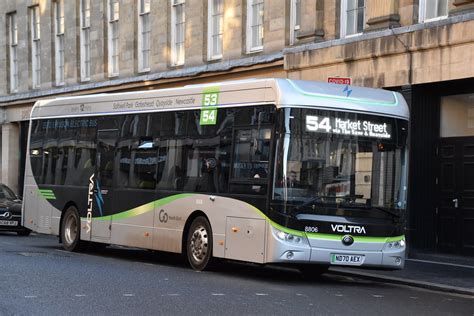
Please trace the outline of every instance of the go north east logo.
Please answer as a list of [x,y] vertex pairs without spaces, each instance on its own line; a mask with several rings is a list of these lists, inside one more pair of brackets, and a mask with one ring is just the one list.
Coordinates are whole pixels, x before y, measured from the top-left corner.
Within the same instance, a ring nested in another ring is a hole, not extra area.
[[[93,202],[94,192],[98,192],[95,196],[96,202],[99,209],[100,216],[103,216],[103,212],[102,208],[104,203],[103,197],[100,189],[99,180],[95,181],[94,178],[95,174],[92,174],[89,180],[88,199],[88,204],[86,220],[86,229],[87,233],[89,233],[91,229],[92,218],[93,212]],[[96,190],[94,190],[95,185],[96,186]]]

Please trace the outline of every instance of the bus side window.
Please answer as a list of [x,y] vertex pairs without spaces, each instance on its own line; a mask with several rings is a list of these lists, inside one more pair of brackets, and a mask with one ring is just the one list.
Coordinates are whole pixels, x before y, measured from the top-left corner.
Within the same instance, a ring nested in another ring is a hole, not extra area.
[[72,120],[70,123],[75,135],[74,140],[74,147],[73,170],[69,170],[67,176],[74,185],[86,186],[88,185],[90,176],[95,172],[96,158],[96,136],[97,118],[85,118]]
[[123,117],[121,116],[115,116],[113,117],[103,117],[98,120],[97,143],[97,154],[98,174],[98,178],[102,187],[112,187],[114,183],[115,154],[120,134],[120,128]]
[[131,172],[131,183],[133,187],[143,189],[155,189],[156,181],[157,154],[157,150],[154,146],[152,138],[144,137],[139,139],[137,143],[133,145],[135,147],[132,152],[133,156],[133,172]]
[[37,120],[32,121],[31,133],[30,148],[30,158],[32,170],[33,175],[37,184],[41,184],[40,179],[41,179],[43,158],[43,152],[42,148],[43,142],[44,131],[42,128],[44,122]]
[[234,141],[233,178],[240,179],[264,179],[268,177],[269,171],[269,154],[270,150],[271,128],[263,128],[259,130],[257,129],[246,128],[236,130]]
[[220,193],[228,192],[228,181],[230,158],[230,146],[232,138],[232,127],[234,119],[234,110],[228,109],[218,109],[216,124],[204,125],[200,125],[200,111],[189,112],[188,129],[193,140],[192,148],[188,148],[187,155],[188,159],[187,168],[188,179],[187,188],[196,190],[197,192]]

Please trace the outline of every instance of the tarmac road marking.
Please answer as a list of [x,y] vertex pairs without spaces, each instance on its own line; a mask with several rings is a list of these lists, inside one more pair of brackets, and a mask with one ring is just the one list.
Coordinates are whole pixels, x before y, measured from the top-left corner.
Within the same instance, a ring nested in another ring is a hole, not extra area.
[[336,297],[342,297],[345,295],[339,294],[335,294]]
[[411,299],[418,299],[418,297],[413,296],[411,297],[409,298]]
[[26,296],[23,297],[27,298],[36,298],[38,297],[33,295],[30,295]]
[[136,295],[133,294],[123,294],[124,297],[132,297]]
[[381,295],[372,295],[373,297],[378,298],[382,298],[385,296]]
[[75,297],[84,297],[87,295],[81,294],[76,294]]
[[268,296],[268,294],[266,293],[255,293],[255,295],[260,296]]
[[212,296],[223,296],[226,294],[222,293],[211,293]]

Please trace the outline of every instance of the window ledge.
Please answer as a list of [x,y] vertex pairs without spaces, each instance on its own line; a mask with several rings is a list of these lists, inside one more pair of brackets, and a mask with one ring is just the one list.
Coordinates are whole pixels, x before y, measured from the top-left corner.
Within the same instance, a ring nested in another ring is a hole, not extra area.
[[263,46],[259,46],[257,47],[253,47],[248,50],[247,53],[248,54],[258,53],[263,51]]

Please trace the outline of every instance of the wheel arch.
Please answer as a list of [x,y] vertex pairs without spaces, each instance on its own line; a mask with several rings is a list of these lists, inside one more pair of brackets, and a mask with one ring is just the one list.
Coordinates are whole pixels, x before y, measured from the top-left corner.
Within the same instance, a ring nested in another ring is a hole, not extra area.
[[213,229],[211,223],[208,216],[201,210],[196,210],[192,212],[191,213],[188,217],[185,224],[182,235],[181,249],[181,253],[186,256],[186,249],[187,249],[186,245],[187,241],[187,237],[190,227],[192,223],[197,217],[201,216],[205,218],[209,223],[212,233]]

